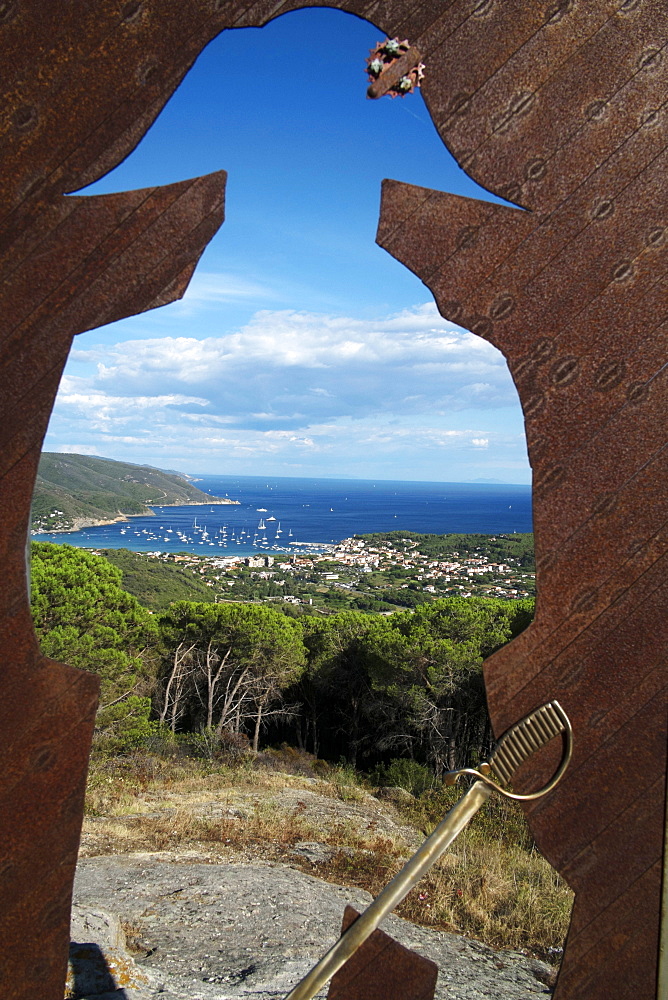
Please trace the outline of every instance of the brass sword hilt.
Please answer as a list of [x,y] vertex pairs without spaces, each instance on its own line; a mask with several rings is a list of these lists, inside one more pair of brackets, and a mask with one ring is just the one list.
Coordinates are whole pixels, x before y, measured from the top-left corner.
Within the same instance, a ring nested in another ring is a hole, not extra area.
[[[488,761],[476,768],[464,768],[445,773],[444,780],[446,785],[454,785],[462,774],[475,777],[505,797],[517,801],[529,801],[542,797],[553,789],[562,777],[572,757],[573,735],[570,720],[557,700],[553,700],[531,713],[516,724],[501,737]],[[501,787],[488,776],[492,771],[503,783],[508,783],[515,772],[528,757],[543,746],[559,733],[563,734],[565,742],[561,762],[551,779],[538,791],[527,794],[512,793]]]
[[[499,741],[489,760],[477,769],[467,768],[447,773],[446,780],[453,785],[463,773],[478,779],[446,815],[413,856],[323,957],[287,996],[284,1000],[310,1000],[345,963],[433,865],[494,791],[514,800],[529,801],[549,793],[563,776],[572,755],[573,735],[569,719],[557,701],[552,701],[534,711],[508,730]],[[532,754],[561,733],[564,738],[564,747],[561,761],[552,778],[539,791],[524,795],[507,792],[488,776],[491,771],[503,782],[508,782],[519,766]]]

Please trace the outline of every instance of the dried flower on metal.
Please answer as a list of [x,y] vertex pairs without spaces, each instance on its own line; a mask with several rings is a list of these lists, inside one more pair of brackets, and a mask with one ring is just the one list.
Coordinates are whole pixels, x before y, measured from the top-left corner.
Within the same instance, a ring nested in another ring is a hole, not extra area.
[[419,87],[424,75],[424,65],[421,60],[420,52],[405,39],[401,41],[396,37],[379,42],[369,55],[366,66],[366,71],[371,82],[366,95],[374,100],[388,93],[392,97],[405,96]]
[[408,44],[406,40],[402,42],[395,38],[386,41],[383,47],[384,54],[391,59],[396,58],[400,55],[402,51],[408,48]]

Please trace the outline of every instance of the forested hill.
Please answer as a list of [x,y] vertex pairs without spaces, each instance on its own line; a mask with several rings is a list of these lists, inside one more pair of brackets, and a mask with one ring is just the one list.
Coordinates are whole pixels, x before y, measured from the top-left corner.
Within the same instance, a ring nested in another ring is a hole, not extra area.
[[181,475],[93,456],[44,452],[41,456],[33,498],[32,515],[32,529],[37,530],[55,530],[82,526],[112,520],[120,515],[150,513],[148,505],[230,502],[204,493]]
[[389,550],[406,553],[417,552],[425,557],[433,559],[444,559],[456,556],[484,556],[490,562],[511,562],[526,570],[535,571],[534,537],[532,533],[519,533],[490,535],[486,534],[426,534],[407,531],[393,531],[355,536],[370,544],[383,545]]

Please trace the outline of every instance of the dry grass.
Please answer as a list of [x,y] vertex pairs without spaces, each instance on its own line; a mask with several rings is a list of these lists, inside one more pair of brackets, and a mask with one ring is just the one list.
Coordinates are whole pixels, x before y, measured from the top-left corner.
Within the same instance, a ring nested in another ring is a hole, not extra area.
[[[349,772],[326,782],[247,766],[228,767],[192,761],[139,760],[135,759],[95,764],[91,771],[84,843],[89,854],[124,852],[130,850],[194,852],[211,860],[224,857],[285,861],[329,881],[365,889],[375,895],[401,867],[411,852],[400,835],[388,835],[376,817],[384,807],[350,782]],[[493,799],[398,909],[398,913],[414,922],[472,936],[494,947],[526,951],[551,960],[564,940],[573,894],[534,847],[519,808]],[[319,795],[359,803],[368,811],[368,821],[331,818],[331,810],[318,815],[303,801],[288,809],[279,802],[279,791],[287,787],[306,788]],[[417,837],[429,832],[462,791],[449,789],[423,796],[401,809],[400,821],[415,827]],[[296,843],[310,840],[329,847],[328,859],[316,865],[294,852]]]
[[522,850],[492,843],[474,827],[455,842],[452,849],[427,875],[397,911],[412,921],[470,935],[498,948],[523,949],[547,958],[562,944],[567,928],[572,900],[571,891],[538,853],[528,854]]
[[178,760],[138,752],[119,758],[93,758],[89,770],[85,808],[87,816],[104,816],[130,814],[168,806],[182,801],[185,796],[195,796],[199,793],[211,796],[230,789],[250,788],[267,789],[284,786],[287,780],[299,783],[300,779],[283,775],[281,780],[276,773],[255,769],[244,762],[236,766],[217,764],[186,758]]

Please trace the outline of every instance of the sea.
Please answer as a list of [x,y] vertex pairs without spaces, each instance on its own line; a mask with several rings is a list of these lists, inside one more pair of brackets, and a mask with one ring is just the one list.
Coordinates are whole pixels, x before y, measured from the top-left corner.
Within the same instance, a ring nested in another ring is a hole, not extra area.
[[192,475],[196,487],[211,495],[240,501],[234,505],[152,506],[153,516],[132,516],[126,521],[68,532],[34,534],[33,539],[90,548],[125,548],[140,552],[189,552],[211,557],[244,556],[260,553],[326,551],[328,546],[354,535],[398,530],[425,533],[473,533],[494,534],[532,531],[531,486],[525,485],[364,480]]

